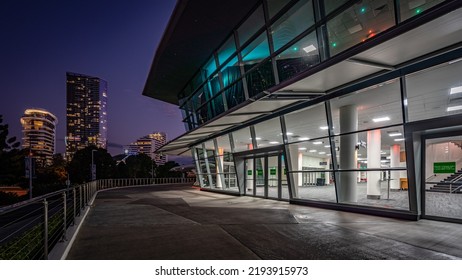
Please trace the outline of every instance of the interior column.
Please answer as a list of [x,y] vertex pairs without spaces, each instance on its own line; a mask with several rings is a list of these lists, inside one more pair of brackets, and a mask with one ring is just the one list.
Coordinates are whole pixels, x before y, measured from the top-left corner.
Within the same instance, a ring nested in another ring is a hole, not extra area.
[[[357,169],[357,152],[355,148],[357,144],[357,134],[340,135],[340,152],[339,150],[340,160],[339,165],[341,169]],[[338,197],[339,202],[357,202],[357,172],[339,172],[339,181],[337,185]],[[356,105],[347,105],[339,108],[340,114],[340,133],[345,133],[355,131],[357,131],[358,125],[358,115]]]
[[[395,144],[390,147],[390,167],[393,168],[400,167],[400,146],[399,144]],[[396,171],[398,172],[390,172],[391,178],[390,185],[390,189],[393,190],[399,190],[400,188],[400,172]]]
[[[377,169],[381,167],[381,132],[378,128],[377,130],[367,131],[367,167],[370,168],[377,168]],[[367,177],[367,199],[380,199],[381,195],[381,188],[380,190],[381,182],[381,171],[370,171],[366,173]]]

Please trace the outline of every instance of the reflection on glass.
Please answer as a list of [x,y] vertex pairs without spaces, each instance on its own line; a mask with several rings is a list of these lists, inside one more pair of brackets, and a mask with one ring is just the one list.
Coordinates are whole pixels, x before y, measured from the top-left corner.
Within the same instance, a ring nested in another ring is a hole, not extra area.
[[271,18],[279,12],[286,4],[290,2],[290,0],[267,0],[269,15],[270,19]]
[[274,49],[276,51],[304,31],[309,27],[314,24],[314,18],[313,14],[312,1],[308,0],[301,0],[295,4],[292,8],[274,23],[271,27]]
[[394,25],[394,7],[393,0],[379,1],[361,2],[354,5],[331,20],[327,24],[330,52],[331,56],[339,53],[353,46],[361,43],[386,30]]
[[228,109],[232,108],[237,105],[245,101],[245,95],[242,82],[241,80],[229,87],[225,90],[225,95],[227,99],[227,101]]
[[205,75],[207,77],[208,77],[217,69],[214,56],[212,56],[207,62],[204,67]]
[[253,158],[251,159],[246,159],[245,162],[245,193],[248,195],[254,195],[254,160]]
[[325,8],[325,14],[327,15],[334,10],[339,7],[343,4],[347,2],[349,0],[323,0]]
[[265,196],[265,177],[266,171],[264,158],[260,158],[255,158],[255,195],[258,196]]
[[401,103],[400,87],[397,79],[395,79],[354,92],[352,94],[330,100],[333,122],[333,129],[336,134],[368,129],[403,123]]
[[243,62],[246,66],[246,71],[252,67],[255,64],[259,62],[269,56],[269,47],[267,37],[265,32],[264,32],[253,41],[245,48],[241,52]]
[[248,150],[253,150],[252,140],[251,138],[250,129],[251,128],[247,127],[240,130],[232,132],[234,142],[234,146],[235,152],[247,151]]
[[236,55],[227,65],[223,67],[222,71],[222,75],[224,86],[225,87],[229,85],[241,77],[240,72],[240,68],[238,64],[238,59]]
[[246,75],[247,83],[247,88],[249,93],[249,97],[252,97],[271,87],[275,85],[274,75],[271,60],[267,60],[258,66]]
[[280,119],[281,118],[277,117],[272,119],[259,123],[255,125],[255,131],[257,143],[258,148],[273,146],[282,144],[282,133],[281,128]]
[[234,41],[234,37],[232,35],[222,46],[218,51],[218,60],[220,65],[224,63],[236,50],[236,46]]
[[304,141],[311,139],[328,136],[328,131],[325,108],[325,103],[320,103],[315,105],[308,108],[297,111],[286,115],[285,118],[286,127],[287,131],[291,133],[288,137],[289,142]]
[[264,18],[263,9],[261,5],[254,11],[254,12],[237,30],[238,33],[240,46],[243,46],[249,38],[255,34],[264,24]]
[[419,1],[413,0],[400,0],[399,3],[400,5],[401,21],[403,21],[412,17],[419,15],[423,13],[430,8],[440,3],[444,2],[444,0],[427,0],[423,1],[423,0]]
[[285,164],[285,154],[284,154],[282,155],[281,156],[281,198],[284,199],[288,199],[290,198],[289,193],[289,189],[287,178],[288,175],[287,168]]
[[267,173],[268,175],[268,187],[267,185],[268,191],[268,197],[271,198],[278,198],[278,192],[279,178],[278,180],[279,173],[278,156],[269,156],[268,159]]
[[419,72],[407,76],[406,81],[408,104],[408,115],[410,121],[415,121],[453,115],[457,115],[462,113],[462,81],[460,77],[462,69],[462,62],[456,60]]
[[303,71],[312,67],[320,62],[320,59],[316,35],[315,31],[306,36],[302,39],[295,43],[294,45],[290,46],[276,57],[277,65],[280,81],[283,81],[290,78]]

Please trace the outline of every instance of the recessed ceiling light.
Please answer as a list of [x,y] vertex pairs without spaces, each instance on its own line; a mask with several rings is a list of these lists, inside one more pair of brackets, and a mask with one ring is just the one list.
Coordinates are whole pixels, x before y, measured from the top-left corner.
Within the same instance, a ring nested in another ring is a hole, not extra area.
[[401,133],[390,133],[389,136],[391,137],[400,136],[403,134]]
[[322,141],[314,141],[316,142],[312,142],[312,144],[317,145],[319,145],[323,143]]
[[406,140],[404,138],[400,138],[398,139],[394,139],[395,142],[402,141]]
[[314,149],[312,150],[310,150],[308,151],[313,153],[318,151]]
[[303,138],[299,138],[299,140],[304,141],[304,140],[308,140],[311,138],[305,137],[301,137]]
[[330,145],[326,145],[323,147],[328,148],[330,147]]
[[377,118],[375,118],[374,117],[373,122],[381,122],[388,121],[391,119],[388,117],[381,117]]
[[462,86],[458,86],[460,87],[454,87],[450,89],[450,94],[452,94],[461,93],[462,91]]
[[323,126],[319,127],[321,130],[327,130],[328,128],[328,126]]
[[389,160],[381,160],[382,163],[389,162]]
[[362,154],[357,154],[357,156],[362,156]]
[[381,156],[382,155],[386,154],[386,152],[381,152]]
[[462,110],[462,105],[457,105],[459,106],[452,106],[447,108],[447,112],[459,110]]
[[308,46],[303,48],[303,50],[307,53],[311,52],[316,50],[316,47],[315,46],[311,44],[311,45]]
[[286,135],[289,136],[294,134],[291,132],[287,132]]
[[275,141],[270,141],[269,144],[279,144],[279,142]]
[[298,150],[307,150],[307,148],[305,147],[302,147],[298,148]]
[[326,154],[326,152],[319,152],[319,154]]
[[[254,138],[257,140],[261,140],[261,138],[259,137]],[[252,138],[248,138],[251,140],[252,140]]]

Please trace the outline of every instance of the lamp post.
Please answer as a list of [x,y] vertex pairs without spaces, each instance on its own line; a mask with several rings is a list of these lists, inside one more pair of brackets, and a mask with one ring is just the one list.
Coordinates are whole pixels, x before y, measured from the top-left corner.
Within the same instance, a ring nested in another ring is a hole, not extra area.
[[91,181],[97,180],[96,179],[96,166],[94,164],[94,152],[98,150],[93,149],[91,153],[92,157],[91,164]]

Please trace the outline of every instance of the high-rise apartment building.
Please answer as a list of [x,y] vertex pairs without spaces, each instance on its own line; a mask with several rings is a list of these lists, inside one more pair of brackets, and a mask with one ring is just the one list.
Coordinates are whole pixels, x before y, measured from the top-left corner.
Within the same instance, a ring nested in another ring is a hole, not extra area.
[[141,153],[143,153],[147,155],[155,161],[157,165],[161,165],[165,164],[167,160],[166,156],[156,152],[159,148],[166,144],[166,140],[167,138],[165,132],[155,132],[148,135],[142,137],[138,139],[134,142],[124,148],[126,154],[131,155],[135,155]]
[[75,73],[66,72],[67,96],[67,114],[66,157],[69,161],[75,152],[90,145],[94,145],[101,148],[106,148],[107,140],[107,82],[99,78]]
[[26,109],[23,116],[20,120],[22,127],[23,134],[22,143],[23,141],[22,147],[29,150],[33,157],[36,158],[37,162],[42,165],[51,165],[53,156],[55,152],[55,133],[58,120],[56,116],[44,109]]

